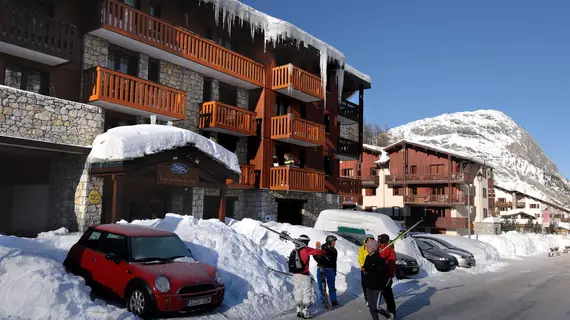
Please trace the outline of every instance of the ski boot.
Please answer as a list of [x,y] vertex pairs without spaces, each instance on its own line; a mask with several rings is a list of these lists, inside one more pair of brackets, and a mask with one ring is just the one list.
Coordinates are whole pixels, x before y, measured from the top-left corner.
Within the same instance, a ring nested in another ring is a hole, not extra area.
[[301,304],[297,304],[296,307],[296,314],[298,318],[302,318],[303,305]]
[[302,318],[304,319],[308,319],[312,318],[312,316],[310,312],[309,311],[309,307],[306,305],[303,306],[302,314]]
[[332,301],[332,306],[335,307],[339,306],[339,305],[338,301]]

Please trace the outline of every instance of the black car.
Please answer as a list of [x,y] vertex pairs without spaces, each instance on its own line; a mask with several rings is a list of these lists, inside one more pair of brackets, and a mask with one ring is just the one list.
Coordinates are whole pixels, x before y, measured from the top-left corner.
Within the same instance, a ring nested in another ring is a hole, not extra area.
[[456,258],[448,254],[429,243],[420,239],[416,238],[415,242],[420,250],[424,258],[433,263],[436,269],[441,272],[447,272],[452,270],[459,264]]
[[[410,256],[400,253],[396,252],[396,275],[397,279],[402,279],[411,276],[417,275],[419,271],[419,267],[416,259]],[[364,244],[364,241],[366,237],[364,234],[358,234],[338,232],[333,232],[336,234],[360,247]]]

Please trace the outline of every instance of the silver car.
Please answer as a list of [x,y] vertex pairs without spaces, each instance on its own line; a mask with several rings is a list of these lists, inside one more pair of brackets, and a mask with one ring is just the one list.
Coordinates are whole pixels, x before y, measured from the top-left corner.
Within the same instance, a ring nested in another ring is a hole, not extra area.
[[470,268],[476,265],[476,261],[473,255],[465,250],[460,249],[450,245],[448,246],[445,245],[445,241],[438,239],[425,237],[421,237],[421,240],[429,243],[448,254],[456,258],[458,262],[458,267]]

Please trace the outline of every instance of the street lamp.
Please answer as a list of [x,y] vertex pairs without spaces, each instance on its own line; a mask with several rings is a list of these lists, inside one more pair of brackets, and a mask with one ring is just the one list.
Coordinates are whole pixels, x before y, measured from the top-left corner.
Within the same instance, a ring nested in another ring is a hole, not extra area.
[[[472,234],[471,225],[471,207],[470,196],[471,184],[469,183],[467,184],[468,196],[468,201],[467,205],[468,211],[468,236],[470,240],[471,238],[471,232]],[[476,176],[478,181],[481,182],[483,178],[483,176],[481,172],[483,170],[478,170],[478,172]],[[469,159],[469,160],[473,160],[474,158],[478,158],[483,161],[483,167],[487,166],[486,165],[486,160],[478,156],[474,156]],[[467,161],[465,164],[464,162],[464,170],[468,163]]]

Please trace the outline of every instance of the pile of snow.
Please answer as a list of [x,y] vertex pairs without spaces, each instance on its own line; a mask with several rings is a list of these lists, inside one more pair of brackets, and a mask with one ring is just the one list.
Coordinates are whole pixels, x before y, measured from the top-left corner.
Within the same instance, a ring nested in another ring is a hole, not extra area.
[[561,252],[565,246],[570,246],[570,238],[566,236],[534,234],[528,233],[524,234],[514,231],[510,231],[501,235],[478,235],[478,239],[495,247],[502,258],[508,258],[515,259],[522,256],[529,256],[539,254],[545,254],[549,252],[551,248],[558,247]]
[[[86,286],[83,279],[67,273],[61,263],[68,251],[50,245],[56,243],[65,246],[64,242],[46,240],[49,235],[44,234],[44,239],[30,239],[5,236],[0,236],[0,301],[0,318],[5,319],[10,317],[24,319],[99,319],[103,320],[112,319],[136,319],[123,309],[107,305],[101,300],[91,300],[90,294],[91,289]],[[51,236],[61,238],[65,230],[52,231]],[[79,236],[74,236],[76,242]]]
[[223,164],[231,170],[241,175],[241,172],[237,156],[220,145],[205,137],[197,133],[184,129],[171,126],[142,124],[137,125],[125,126],[113,128],[104,133],[97,136],[93,142],[92,149],[87,160],[91,163],[119,161],[135,159],[165,151],[187,146],[194,146],[208,156]]

